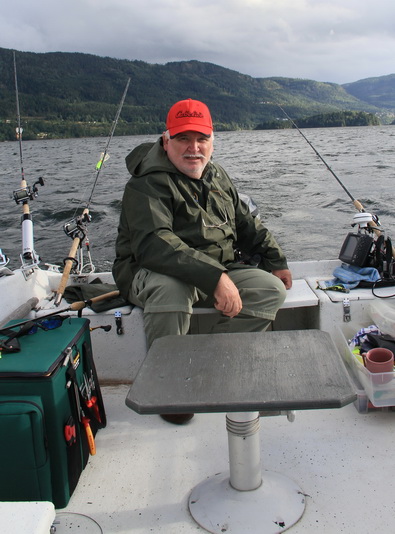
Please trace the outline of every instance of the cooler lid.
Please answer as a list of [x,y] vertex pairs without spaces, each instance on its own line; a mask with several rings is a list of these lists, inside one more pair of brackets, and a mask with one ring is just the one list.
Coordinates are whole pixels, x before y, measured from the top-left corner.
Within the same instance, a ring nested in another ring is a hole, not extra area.
[[[45,330],[38,328],[36,333],[24,335],[17,338],[20,345],[20,351],[10,353],[2,352],[0,360],[0,377],[7,378],[26,376],[31,377],[41,377],[50,376],[66,356],[68,347],[73,347],[89,326],[89,320],[84,318],[73,318],[65,318],[60,326],[52,330]],[[4,339],[6,336],[0,334],[0,339]]]

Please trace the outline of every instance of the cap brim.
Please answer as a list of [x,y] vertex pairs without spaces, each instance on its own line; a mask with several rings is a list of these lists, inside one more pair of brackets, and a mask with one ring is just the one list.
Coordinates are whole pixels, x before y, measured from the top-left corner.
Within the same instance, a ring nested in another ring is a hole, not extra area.
[[174,128],[169,129],[169,133],[171,138],[173,138],[177,135],[184,132],[191,131],[200,133],[208,137],[210,137],[211,136],[213,131],[212,128],[201,125],[196,124],[185,124],[185,125]]

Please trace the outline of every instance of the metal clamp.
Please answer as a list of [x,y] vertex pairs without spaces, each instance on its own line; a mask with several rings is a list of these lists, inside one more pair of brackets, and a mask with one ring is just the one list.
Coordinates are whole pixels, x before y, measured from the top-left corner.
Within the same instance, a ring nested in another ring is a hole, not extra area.
[[345,322],[349,322],[351,321],[351,317],[350,308],[351,306],[349,298],[344,298],[343,301],[343,321]]
[[3,253],[2,249],[0,249],[0,266],[6,266],[9,262],[9,258]]
[[115,316],[116,330],[118,335],[122,335],[124,333],[123,329],[122,320],[122,313],[119,311],[115,311],[114,316]]

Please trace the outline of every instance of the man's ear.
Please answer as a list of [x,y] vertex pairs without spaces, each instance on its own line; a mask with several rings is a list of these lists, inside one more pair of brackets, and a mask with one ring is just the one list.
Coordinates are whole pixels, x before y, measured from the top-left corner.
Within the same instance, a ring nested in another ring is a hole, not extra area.
[[162,142],[164,150],[167,151],[167,147],[169,142],[169,138],[166,134],[165,131],[162,135]]

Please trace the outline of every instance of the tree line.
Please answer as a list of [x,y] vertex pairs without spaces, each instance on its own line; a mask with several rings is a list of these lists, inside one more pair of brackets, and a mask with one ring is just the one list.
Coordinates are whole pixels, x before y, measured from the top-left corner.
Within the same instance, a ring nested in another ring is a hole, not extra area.
[[[341,112],[335,112],[324,114],[319,114],[309,117],[299,118],[295,124],[301,128],[314,128],[337,127],[368,126],[375,126],[380,124],[380,120],[374,114],[357,111],[345,111]],[[293,126],[292,122],[287,119],[282,120],[270,121],[259,124],[255,129],[281,129],[292,128]]]
[[[331,119],[328,114],[353,112],[380,113],[383,121],[386,111],[357,98],[337,84],[290,78],[255,78],[209,63],[196,61],[170,62],[164,65],[110,58],[78,53],[46,53],[16,52],[16,58],[21,118],[25,139],[108,135],[128,77],[131,81],[115,135],[153,134],[160,133],[164,130],[167,111],[175,101],[190,97],[204,101],[210,108],[217,131],[288,126],[280,117],[278,107],[272,102],[279,102],[291,117],[299,122],[306,120],[306,125],[335,125],[336,120],[342,125],[358,119],[354,116]],[[13,56],[11,50],[0,48],[0,140],[15,140],[16,115]]]

